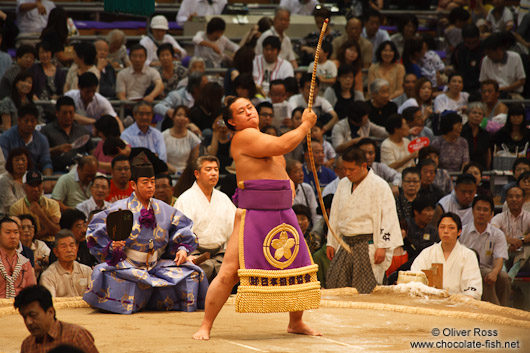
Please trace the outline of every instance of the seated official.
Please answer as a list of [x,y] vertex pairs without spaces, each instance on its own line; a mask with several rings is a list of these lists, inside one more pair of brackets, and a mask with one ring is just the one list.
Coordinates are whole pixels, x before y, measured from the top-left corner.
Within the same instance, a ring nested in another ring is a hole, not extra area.
[[445,213],[441,217],[438,223],[438,231],[441,241],[423,250],[414,261],[411,267],[411,271],[415,272],[430,269],[433,263],[439,263],[443,264],[443,288],[447,290],[450,294],[463,294],[471,297],[475,299],[480,300],[482,293],[482,283],[479,266],[476,254],[471,250],[459,243],[458,238],[462,232],[462,225],[459,217],[453,213]]
[[175,208],[191,219],[193,223],[192,231],[197,235],[199,245],[193,255],[199,255],[206,252],[210,253],[211,258],[200,265],[210,283],[218,273],[222,263],[229,238],[232,233],[236,208],[230,199],[223,193],[215,189],[219,178],[219,160],[214,156],[200,156],[195,162],[194,167],[195,182],[192,187],[180,195],[176,201]]
[[81,264],[76,261],[77,245],[73,233],[69,230],[63,229],[56,234],[55,241],[55,245],[53,251],[58,260],[53,263],[42,273],[39,283],[50,291],[53,297],[75,297],[83,295],[87,288],[91,277],[92,269],[85,265]]
[[[87,239],[91,254],[97,257],[102,262],[94,268],[89,287],[82,298],[96,308],[123,314],[130,314],[146,308],[157,310],[193,311],[204,308],[204,300],[208,286],[203,271],[197,266],[188,261],[188,255],[197,248],[197,240],[191,229],[193,223],[179,211],[159,200],[154,199],[155,174],[152,166],[145,154],[141,153],[132,162],[132,184],[134,192],[129,198],[115,202],[110,208],[95,215],[90,223]],[[107,229],[108,215],[117,210],[130,210],[133,216],[132,233],[126,240],[113,241]],[[169,256],[175,260],[165,260]]]
[[31,335],[24,340],[21,347],[21,352],[46,352],[55,347],[63,344],[67,344],[82,350],[86,353],[99,353],[94,344],[94,339],[91,333],[87,330],[80,326],[63,322],[56,319],[56,312],[53,306],[52,296],[48,290],[44,287],[39,285],[35,285],[27,288],[20,292],[15,299],[14,305],[15,309],[18,309]]

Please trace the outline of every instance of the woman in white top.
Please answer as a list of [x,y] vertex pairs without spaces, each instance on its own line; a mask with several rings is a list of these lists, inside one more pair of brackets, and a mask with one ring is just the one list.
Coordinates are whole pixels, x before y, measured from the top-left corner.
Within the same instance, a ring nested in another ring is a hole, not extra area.
[[463,77],[458,73],[454,73],[449,76],[448,87],[447,91],[442,94],[438,95],[434,101],[434,113],[441,113],[447,110],[455,111],[461,114],[465,113],[467,109],[467,104],[469,96],[468,92],[462,92],[463,86]]
[[412,167],[415,165],[414,160],[417,156],[419,152],[411,153],[408,150],[408,144],[411,142],[405,137],[409,135],[409,128],[405,119],[400,114],[393,114],[388,119],[385,127],[387,132],[389,133],[389,137],[382,142],[381,147],[381,162],[385,164],[399,172],[408,167]]
[[180,106],[176,107],[172,118],[173,122],[173,127],[162,132],[166,146],[167,152],[167,160],[168,170],[172,173],[179,175],[182,173],[186,166],[188,160],[193,160],[198,157],[199,147],[201,141],[199,137],[187,128],[190,122],[189,118],[190,114],[189,108],[181,104]]

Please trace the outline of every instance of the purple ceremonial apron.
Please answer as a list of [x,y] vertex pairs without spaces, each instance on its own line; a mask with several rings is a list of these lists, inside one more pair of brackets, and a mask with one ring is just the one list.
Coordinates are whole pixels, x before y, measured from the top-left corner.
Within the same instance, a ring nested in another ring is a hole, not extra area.
[[313,264],[312,258],[292,208],[292,191],[289,180],[249,180],[240,183],[233,200],[239,208],[243,210],[239,232],[239,256],[240,268],[238,272],[240,284],[236,298],[236,311],[265,313],[274,312],[290,312],[318,308],[320,301],[320,284],[316,276],[318,265]]

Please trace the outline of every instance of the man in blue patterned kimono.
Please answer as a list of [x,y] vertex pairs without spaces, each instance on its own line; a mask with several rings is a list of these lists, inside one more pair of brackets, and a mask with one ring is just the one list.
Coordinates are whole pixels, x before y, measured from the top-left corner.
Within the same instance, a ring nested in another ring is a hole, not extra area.
[[[201,268],[187,261],[187,255],[197,248],[197,240],[192,231],[192,221],[174,208],[157,199],[152,198],[155,190],[154,173],[152,166],[143,153],[136,157],[132,164],[132,186],[135,192],[127,199],[119,200],[106,210],[95,215],[88,228],[87,235],[87,242],[90,252],[102,262],[94,268],[89,286],[83,298],[86,302],[97,308],[116,313],[130,314],[145,308],[153,310],[164,310],[193,311],[204,308],[204,300],[208,287],[208,283]],[[120,210],[131,210],[133,217],[133,224],[130,236],[124,241],[114,241],[108,236],[106,220],[109,213]],[[163,259],[161,255],[170,256],[171,260]]]

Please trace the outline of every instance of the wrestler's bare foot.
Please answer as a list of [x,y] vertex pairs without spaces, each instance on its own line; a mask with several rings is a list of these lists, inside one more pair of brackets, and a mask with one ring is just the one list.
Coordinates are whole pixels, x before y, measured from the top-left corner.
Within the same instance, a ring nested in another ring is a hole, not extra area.
[[204,328],[202,327],[191,337],[195,340],[209,340],[210,338],[210,329]]
[[299,321],[299,322],[291,324],[291,322],[288,326],[287,331],[289,333],[306,335],[315,336],[321,336],[323,335],[319,332],[313,329],[306,324],[302,321]]

